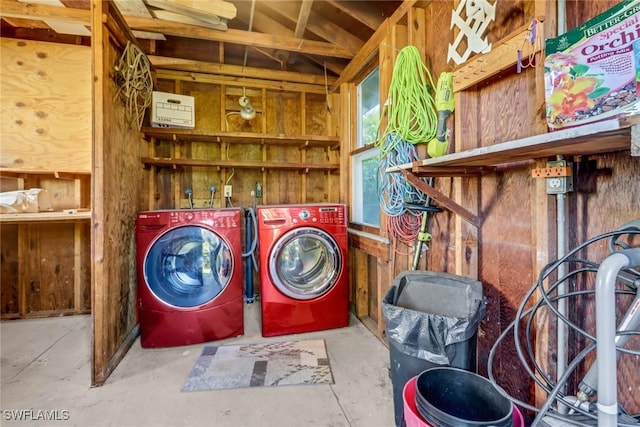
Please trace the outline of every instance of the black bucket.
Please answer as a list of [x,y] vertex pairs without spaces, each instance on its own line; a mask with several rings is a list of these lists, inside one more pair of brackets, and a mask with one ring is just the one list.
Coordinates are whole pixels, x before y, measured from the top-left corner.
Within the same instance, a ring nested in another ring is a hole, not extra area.
[[451,367],[437,367],[426,370],[418,376],[416,384],[416,407],[427,423],[434,427],[476,427],[480,426],[513,427],[513,405],[511,401],[500,393],[488,379],[469,371]]

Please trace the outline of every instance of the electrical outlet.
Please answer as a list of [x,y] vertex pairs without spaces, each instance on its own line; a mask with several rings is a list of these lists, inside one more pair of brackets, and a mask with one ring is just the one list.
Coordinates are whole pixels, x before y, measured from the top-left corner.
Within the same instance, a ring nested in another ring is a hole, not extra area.
[[231,198],[232,196],[232,186],[230,185],[225,185],[224,188],[224,197],[227,198]]
[[[546,190],[547,194],[565,194],[569,192],[573,191],[573,175],[567,176],[551,176],[546,178]],[[564,169],[568,166],[571,169],[572,164],[562,160],[563,161],[549,162],[547,164],[547,168],[557,168]]]

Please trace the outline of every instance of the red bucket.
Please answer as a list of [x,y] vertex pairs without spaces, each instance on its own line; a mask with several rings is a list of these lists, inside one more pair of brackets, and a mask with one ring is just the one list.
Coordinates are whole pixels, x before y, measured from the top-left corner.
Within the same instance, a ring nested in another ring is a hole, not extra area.
[[[423,418],[417,409],[415,401],[417,376],[413,376],[405,385],[403,391],[404,413],[404,418],[406,427],[432,427]],[[524,421],[521,413],[516,405],[513,405],[513,427],[524,427]]]

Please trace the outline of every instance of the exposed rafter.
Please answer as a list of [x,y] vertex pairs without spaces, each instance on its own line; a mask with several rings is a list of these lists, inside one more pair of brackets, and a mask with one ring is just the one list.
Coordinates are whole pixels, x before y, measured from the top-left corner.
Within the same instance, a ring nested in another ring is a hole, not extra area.
[[294,37],[298,38],[302,38],[306,29],[313,2],[313,0],[302,0],[294,33]]
[[[344,29],[329,21],[324,21],[321,23],[309,22],[307,26],[307,30],[315,35],[336,45],[342,46],[348,51],[354,55],[364,43],[359,39]],[[278,8],[278,2],[267,2],[260,3],[261,5],[275,13],[279,14],[292,22],[297,22],[297,17],[293,12],[289,12],[285,9]]]
[[[353,53],[346,51],[343,47],[328,43],[271,34],[262,34],[240,30],[216,31],[202,27],[149,18],[127,16],[125,18],[128,25],[134,30],[157,32],[173,36],[231,43],[243,45],[305,53],[315,55],[349,59],[353,57]],[[12,0],[3,0],[0,16],[5,17],[42,20],[51,19],[58,19],[64,22],[75,23],[90,25],[90,10],[29,4],[25,4]]]
[[[242,66],[218,64],[206,62],[156,56],[151,55],[149,59],[152,65],[159,68],[200,73],[204,73],[269,80],[296,82],[299,83],[323,85],[325,84],[324,76],[314,75],[283,71],[275,71],[270,69],[248,68],[243,68]],[[332,84],[336,82],[336,77],[328,77],[328,84]]]
[[221,20],[217,16],[216,19],[210,19],[207,21],[203,21],[197,18],[173,12],[168,10],[158,9],[151,10],[152,16],[158,19],[163,20],[205,27],[218,30],[226,31],[228,28],[226,22]]
[[220,18],[229,19],[235,18],[237,12],[235,6],[230,2],[219,0],[209,0],[205,1],[197,0],[144,0],[147,4],[176,13],[178,13],[204,21],[208,21],[212,19],[220,22]]
[[[123,16],[130,15],[130,16],[151,17],[152,16],[144,2],[141,0],[113,0]],[[161,33],[141,32],[136,32],[133,34],[138,38],[143,39],[166,40],[166,38]]]
[[[33,38],[64,43],[91,43],[90,11],[97,1],[116,5],[125,22],[138,39],[138,44],[148,55],[160,55],[180,60],[211,61],[216,64],[233,65],[245,64],[245,68],[250,67],[325,76],[325,71],[330,77],[340,75],[373,35],[385,18],[407,3],[416,4],[415,0],[0,0],[0,17],[2,21],[3,37],[24,37],[25,31]],[[74,28],[84,29],[85,37],[69,36],[66,32]],[[53,29],[44,22],[57,22],[62,24]]]
[[242,45],[278,49],[317,55],[344,58],[353,58],[353,53],[345,50],[342,46],[329,43],[270,34],[262,34],[240,30],[214,31],[201,27],[159,20],[134,17],[125,17],[127,23],[132,29],[150,31],[160,31],[167,35],[189,38],[227,42]]
[[381,25],[385,18],[381,13],[371,8],[369,2],[349,2],[338,0],[326,0],[326,2],[370,28],[370,29],[375,30]]
[[[294,32],[294,37],[299,38],[303,38],[307,25],[310,13],[311,13],[311,8],[313,4],[313,0],[303,0],[300,4],[300,8]],[[285,52],[283,56],[283,63],[285,70],[289,63],[295,63],[296,59],[296,55],[289,52]]]

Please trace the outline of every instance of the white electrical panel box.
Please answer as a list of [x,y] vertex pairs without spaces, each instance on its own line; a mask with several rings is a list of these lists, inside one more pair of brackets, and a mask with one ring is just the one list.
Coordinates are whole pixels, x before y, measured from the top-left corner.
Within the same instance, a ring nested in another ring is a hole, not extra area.
[[195,125],[195,106],[194,97],[163,92],[153,91],[152,96],[151,121],[151,126],[158,128],[171,128],[194,129]]

